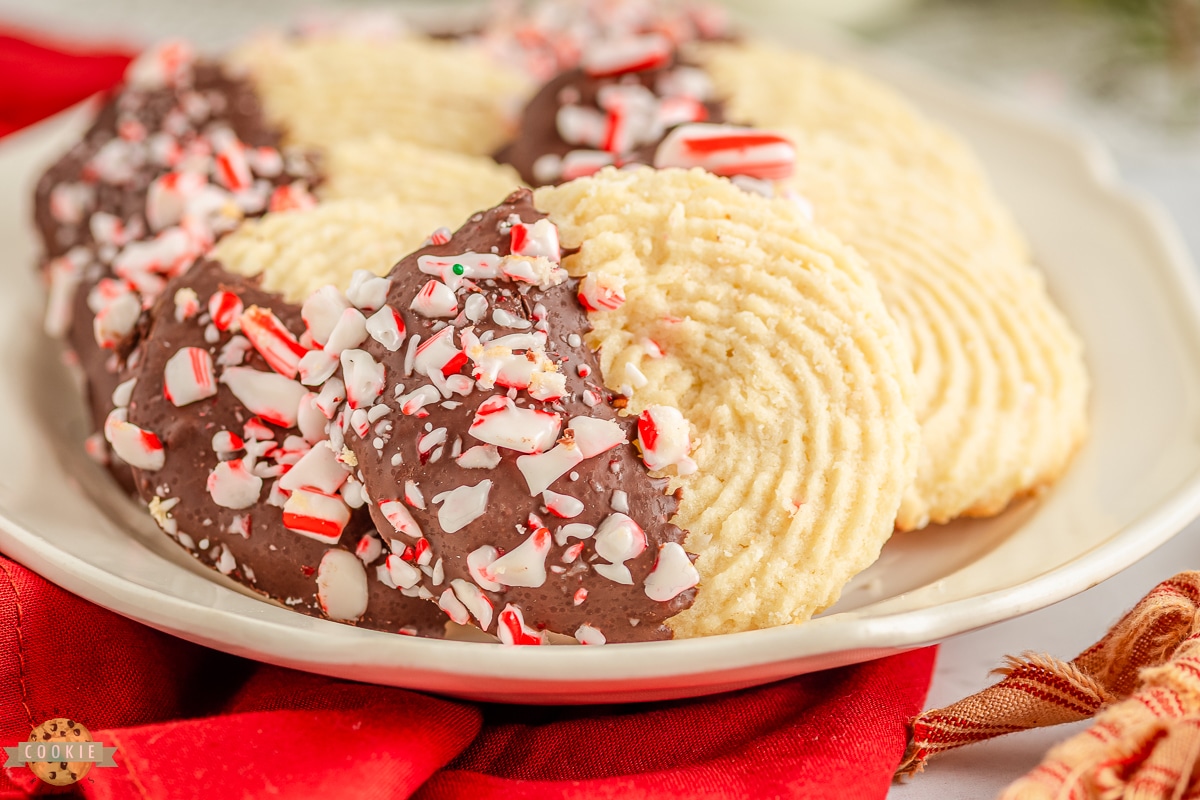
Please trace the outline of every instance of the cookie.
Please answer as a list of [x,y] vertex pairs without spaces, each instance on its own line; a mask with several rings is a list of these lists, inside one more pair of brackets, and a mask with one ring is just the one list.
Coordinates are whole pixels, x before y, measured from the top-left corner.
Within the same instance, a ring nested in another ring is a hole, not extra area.
[[452,40],[436,40],[414,35],[382,39],[329,36],[303,38],[261,37],[237,49],[229,59],[254,79],[270,118],[287,131],[288,142],[325,149],[339,142],[381,134],[420,145],[472,155],[489,155],[509,137],[509,110],[524,99],[530,88],[523,73],[493,60],[478,47]]
[[345,289],[352,274],[359,269],[385,275],[402,255],[420,247],[434,232],[504,199],[521,181],[514,171],[483,158],[449,153],[378,136],[334,145],[323,160],[323,180],[317,194],[324,201],[312,208],[271,215],[247,222],[216,245],[212,254],[227,270],[247,276],[257,276],[265,290],[282,293],[291,302],[300,302],[327,283]]
[[[620,417],[603,385],[598,357],[581,340],[589,325],[576,283],[562,269],[556,231],[524,190],[401,260],[390,273],[384,303],[351,340],[330,336],[343,349],[331,381],[344,388],[348,404],[332,418],[330,437],[350,452],[385,544],[386,562],[369,577],[373,586],[436,603],[455,623],[475,625],[509,643],[536,644],[557,633],[589,644],[669,638],[663,621],[691,604],[698,575],[680,544],[685,534],[668,521],[678,507],[663,478],[651,479],[634,442],[653,454],[634,418]],[[337,294],[324,290],[304,304],[311,322],[328,302],[340,307]],[[325,337],[310,326],[314,341]]]
[[[326,415],[340,400],[333,385],[320,395],[296,381],[305,328],[301,309],[206,260],[170,283],[151,313],[148,326],[135,352],[116,406],[105,423],[105,434],[114,449],[132,467],[136,488],[160,527],[200,562],[298,612],[377,629],[421,635],[441,635],[445,617],[430,605],[386,589],[366,577],[382,559],[382,545],[363,506],[366,500],[340,448],[331,448],[325,434]],[[365,304],[368,292],[358,292],[355,297]]]
[[[106,103],[84,137],[40,178],[34,197],[35,220],[44,246],[44,272],[48,286],[46,331],[67,341],[86,380],[94,431],[102,427],[138,322],[170,278],[182,272],[217,240],[248,216],[314,202],[308,190],[315,171],[306,154],[281,147],[279,132],[266,123],[252,85],[229,75],[219,65],[194,59],[185,44],[169,43],[144,54],[130,66],[124,87]],[[107,465],[127,489],[131,486],[128,469],[106,448],[100,436],[89,439],[89,453]]]
[[279,293],[291,302],[302,303],[313,291],[330,284],[345,290],[354,271],[363,270],[384,275],[403,254],[419,246],[437,229],[453,219],[435,207],[400,203],[387,196],[374,200],[345,199],[328,201],[310,209],[271,215],[247,223],[217,244],[211,255],[233,273],[256,278],[266,290]]
[[[375,134],[369,137],[338,142],[325,151],[322,163],[325,179],[316,190],[321,200],[352,199],[375,200],[389,196],[404,204],[429,207],[445,215],[438,225],[454,225],[477,210],[497,205],[515,188],[521,185],[521,178],[511,167],[496,164],[491,158],[460,154]],[[398,253],[402,254],[416,248],[408,247]]]
[[[82,780],[94,766],[94,762],[29,762],[28,767],[41,781],[56,786],[67,786]],[[55,718],[42,723],[32,730],[28,741],[49,743],[60,742],[93,742],[91,734],[86,728],[67,718]]]
[[890,156],[801,131],[790,131],[806,157],[798,161],[791,185],[812,203],[817,221],[852,244],[866,257],[913,356],[917,388],[915,406],[922,428],[922,464],[898,517],[897,527],[903,530],[963,517],[998,514],[1014,499],[1052,484],[1063,473],[1086,434],[1089,381],[1079,338],[1051,300],[1040,272],[1014,257],[1004,243],[979,236],[978,215],[923,172],[896,163]]
[[[621,166],[632,163],[653,164],[657,147],[667,133],[681,124],[700,122],[718,123],[724,120],[724,111],[705,72],[680,61],[674,48],[651,38],[649,47],[629,47],[623,43],[592,43],[584,50],[586,66],[561,72],[537,91],[523,110],[514,139],[496,154],[497,160],[512,165],[531,186],[555,184],[594,173],[605,166]],[[603,63],[603,70],[596,70],[595,63]]]
[[662,471],[682,493],[674,523],[689,532],[684,546],[696,555],[701,581],[694,606],[668,621],[677,636],[697,636],[800,622],[834,602],[847,580],[874,561],[891,532],[900,502],[916,471],[919,438],[909,399],[912,388],[911,360],[865,264],[852,250],[810,224],[796,204],[747,194],[725,180],[697,170],[605,170],[595,176],[535,191],[535,204],[558,226],[564,247],[579,251],[563,260],[592,306],[590,343],[599,347],[607,386],[629,396],[627,411],[636,415],[656,405],[676,407],[694,428],[696,472]]
[[1014,260],[1028,260],[1028,245],[1006,209],[995,196],[982,169],[969,147],[957,135],[924,117],[897,93],[858,72],[836,66],[819,58],[757,41],[736,43],[696,43],[685,49],[686,56],[702,66],[709,76],[731,122],[765,128],[807,132],[815,138],[830,138],[868,150],[887,153],[895,163],[925,176],[973,212],[973,236],[1009,247]]

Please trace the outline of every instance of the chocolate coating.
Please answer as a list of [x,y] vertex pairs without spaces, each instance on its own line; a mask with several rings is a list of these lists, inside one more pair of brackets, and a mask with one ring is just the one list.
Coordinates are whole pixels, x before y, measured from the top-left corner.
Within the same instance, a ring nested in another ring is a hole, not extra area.
[[[96,212],[109,213],[121,221],[133,241],[152,239],[146,217],[147,190],[152,182],[173,169],[150,156],[149,138],[170,129],[169,141],[185,150],[214,125],[227,126],[246,146],[278,148],[281,134],[267,123],[255,88],[248,81],[228,75],[217,64],[200,62],[192,65],[191,80],[184,85],[152,89],[126,87],[111,95],[82,139],[44,173],[35,188],[34,221],[43,245],[42,265],[72,251],[84,253],[85,264],[71,304],[71,321],[65,337],[85,376],[89,409],[95,430],[101,428],[111,406],[111,394],[119,382],[118,373],[126,369],[125,359],[135,347],[131,336],[112,349],[100,347],[93,332],[94,314],[87,297],[102,279],[115,277],[112,263],[117,248],[96,243],[90,223]],[[107,144],[122,139],[132,142],[128,174],[115,181],[99,173],[90,165]],[[314,169],[307,156],[292,155],[285,159],[282,173],[269,179],[274,186],[305,179],[312,183]],[[64,217],[53,212],[52,192],[62,186],[85,187],[78,216]],[[127,466],[114,457],[107,466],[124,489],[133,485]]]
[[[316,571],[326,551],[333,546],[353,553],[360,538],[373,530],[369,515],[360,507],[334,546],[286,529],[281,508],[268,502],[272,480],[264,480],[256,503],[245,509],[226,508],[215,503],[206,486],[210,473],[221,459],[213,448],[213,436],[223,430],[242,436],[245,425],[254,416],[223,383],[214,396],[177,407],[164,396],[164,369],[167,361],[185,346],[207,350],[215,361],[234,334],[225,330],[211,343],[206,336],[207,315],[202,312],[189,319],[177,320],[173,297],[179,289],[194,289],[204,310],[212,294],[223,289],[239,296],[247,309],[254,305],[269,309],[295,336],[304,333],[299,308],[257,287],[251,280],[225,272],[217,263],[206,260],[171,282],[152,310],[147,331],[138,348],[140,367],[127,414],[131,423],[158,435],[165,449],[164,467],[156,471],[132,470],[138,493],[146,502],[179,500],[168,512],[177,531],[173,538],[198,560],[262,594],[310,616],[324,616],[317,595]],[[442,636],[446,617],[433,605],[404,595],[373,580],[368,580],[368,606],[358,626],[393,632],[405,627],[423,636]],[[240,366],[271,372],[261,355],[251,348]],[[262,421],[280,445],[289,436],[299,436],[298,431]],[[236,517],[250,516],[248,537],[233,531]]]
[[[588,148],[578,144],[565,141],[560,134],[557,122],[559,109],[568,104],[598,109],[598,98],[602,87],[637,83],[654,93],[661,78],[677,67],[672,63],[663,67],[612,77],[597,78],[589,76],[579,67],[559,74],[542,87],[529,101],[522,113],[516,136],[512,142],[495,154],[496,161],[512,165],[527,183],[533,186],[561,183],[561,180],[541,181],[534,166],[538,159],[548,154],[561,157],[572,151]],[[652,164],[658,141],[640,145],[627,152],[616,154],[616,165],[633,164]],[[724,122],[723,105],[718,102],[704,102],[708,122]]]
[[[392,353],[371,338],[361,347],[386,367],[386,384],[378,401],[392,408],[383,418],[392,425],[383,442],[347,431],[345,441],[356,455],[375,521],[384,538],[412,546],[415,538],[395,532],[379,504],[404,497],[405,481],[415,481],[424,497],[425,509],[407,507],[443,566],[445,581],[435,583],[425,574],[420,584],[438,598],[455,578],[476,584],[467,565],[467,555],[488,544],[505,553],[525,542],[539,522],[528,519],[532,512],[552,531],[569,522],[597,526],[612,513],[613,492],[619,489],[628,495],[628,515],[644,529],[647,548],[625,564],[632,574],[632,585],[619,584],[595,572],[595,537],[584,540],[582,554],[570,561],[562,558],[569,545],[552,542],[546,561],[546,579],[542,585],[485,592],[496,612],[487,630],[496,631],[498,614],[508,603],[520,609],[527,626],[569,635],[585,624],[600,630],[609,642],[665,639],[672,635],[662,621],[691,605],[696,590],[689,589],[666,603],[650,600],[643,589],[661,544],[682,542],[686,533],[668,522],[678,508],[678,498],[664,493],[668,481],[650,477],[632,442],[585,459],[550,485],[551,491],[583,500],[583,511],[568,520],[550,515],[540,496],[532,497],[514,451],[500,447],[501,461],[493,468],[464,469],[451,456],[457,441],[462,451],[484,443],[468,432],[482,402],[508,391],[499,386],[490,391],[475,387],[467,394],[423,407],[428,417],[406,416],[396,407],[397,383],[408,393],[430,381],[418,373],[405,377],[405,346]],[[567,436],[567,421],[579,415],[617,422],[629,442],[636,438],[636,419],[619,416],[602,382],[599,359],[577,336],[589,330],[586,314],[576,295],[576,282],[569,279],[544,291],[528,283],[498,279],[477,281],[477,288],[488,301],[488,314],[473,326],[477,335],[506,336],[520,331],[494,323],[491,310],[500,308],[523,320],[534,320],[536,307],[542,307],[549,335],[545,353],[566,377],[566,395],[551,402],[537,402],[526,391],[510,391],[518,408],[558,412],[562,422],[561,436]],[[514,216],[530,224],[545,217],[533,207],[531,192],[521,189],[496,208],[477,214],[445,244],[427,246],[402,260],[392,271],[387,303],[403,317],[409,337],[418,333],[423,341],[446,324],[409,311],[411,302],[432,277],[417,268],[420,256],[453,256],[468,252],[510,255],[509,221]],[[485,479],[493,481],[484,514],[452,534],[441,530],[435,496],[459,487],[475,485]],[[447,432],[443,457],[421,457],[416,441],[428,431],[445,427]],[[587,390],[600,400],[593,408],[581,399]],[[453,323],[459,331],[472,324],[461,315]],[[578,590],[586,589],[586,599],[576,603]],[[458,290],[460,302],[471,289]]]

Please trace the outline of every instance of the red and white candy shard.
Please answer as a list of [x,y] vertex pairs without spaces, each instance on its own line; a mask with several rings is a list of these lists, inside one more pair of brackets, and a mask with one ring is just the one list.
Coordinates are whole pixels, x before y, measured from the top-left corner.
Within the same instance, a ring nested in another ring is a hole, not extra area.
[[368,600],[367,575],[361,562],[353,553],[338,549],[329,549],[323,556],[317,571],[317,597],[322,611],[331,619],[346,621],[357,620],[366,612]]
[[286,428],[295,427],[301,401],[308,393],[307,389],[300,383],[277,373],[269,373],[245,367],[231,367],[224,370],[218,381],[228,386],[238,400],[252,413],[267,421]]
[[627,438],[624,431],[616,421],[591,417],[577,416],[568,421],[568,427],[573,433],[574,441],[584,458],[590,458],[627,442]]
[[345,310],[351,307],[349,301],[333,286],[325,286],[318,290],[307,298],[301,307],[301,316],[313,341],[319,345],[323,346]]
[[563,547],[571,538],[582,540],[591,538],[595,532],[596,528],[588,524],[578,523],[570,523],[559,527],[555,535],[556,543]]
[[224,508],[237,509],[247,508],[258,502],[263,484],[262,478],[250,471],[242,458],[219,462],[207,478],[206,488],[214,503]]
[[505,586],[534,588],[542,586],[546,579],[545,563],[552,541],[551,532],[543,527],[533,531],[525,541],[493,562],[484,569],[486,576],[490,579]]
[[205,350],[197,347],[184,347],[177,351],[167,362],[164,368],[164,395],[174,406],[179,407],[216,395],[218,391],[211,355]]
[[690,424],[674,406],[652,405],[646,408],[638,418],[639,444],[646,467],[653,471],[675,466],[680,475],[692,474],[698,468],[690,456]]
[[350,510],[339,496],[333,496],[305,489],[298,489],[289,495],[283,509],[283,522],[285,527],[295,532],[313,539],[329,543],[337,543],[350,519]]
[[542,218],[531,225],[521,222],[514,223],[510,230],[510,250],[515,255],[545,258],[557,264],[561,258],[561,251],[557,228],[549,219]]
[[190,44],[180,39],[172,39],[163,42],[144,52],[128,65],[125,72],[125,81],[131,87],[144,90],[151,90],[177,86],[190,82],[194,57],[194,53]]
[[605,167],[616,163],[616,158],[614,154],[603,150],[572,150],[562,157],[559,169],[559,178],[564,181],[568,181],[592,175]]
[[769,180],[785,179],[793,173],[796,154],[795,146],[790,140],[778,134],[738,126],[697,123],[677,127],[668,134],[659,145],[654,157],[654,166],[659,169],[673,167],[688,169],[698,167],[725,177],[740,175]]
[[297,365],[298,375],[302,384],[308,386],[317,386],[325,383],[334,375],[340,363],[339,355],[322,349],[308,351],[299,361]]
[[488,498],[492,485],[492,480],[484,480],[474,486],[462,486],[447,492],[441,493],[433,498],[433,503],[442,505],[438,513],[439,526],[447,533],[455,533],[484,515],[486,511]]
[[370,564],[380,556],[383,552],[383,542],[379,541],[379,537],[368,534],[363,534],[358,544],[354,546],[354,554],[358,556],[360,561],[365,564]]
[[605,139],[606,127],[606,117],[602,112],[593,108],[575,105],[564,105],[556,112],[556,127],[560,138],[567,143],[600,149]]
[[124,408],[128,407],[131,401],[133,391],[137,382],[137,378],[131,378],[119,384],[113,391],[111,399],[112,405],[116,408]]
[[420,582],[422,575],[421,571],[415,566],[407,562],[399,555],[393,553],[388,555],[382,568],[391,584],[397,589],[412,589]]
[[501,458],[497,448],[493,445],[477,445],[466,450],[456,458],[456,462],[462,469],[493,469],[500,464]]
[[558,414],[534,409],[518,408],[511,399],[503,395],[495,395],[481,404],[469,429],[471,436],[487,443],[525,453],[540,453],[556,441],[561,427],[561,420]]
[[227,457],[243,449],[245,444],[242,438],[235,433],[228,431],[220,431],[212,437],[212,450],[220,457]]
[[607,565],[599,563],[592,565],[597,573],[615,582],[628,585],[633,583],[631,575],[624,562],[637,557],[645,550],[647,543],[645,533],[638,524],[627,515],[620,513],[614,513],[605,518],[601,523],[594,536],[595,550],[598,555],[612,563]]
[[178,224],[188,211],[189,201],[205,189],[207,182],[204,176],[194,172],[170,172],[160,176],[151,182],[147,190],[145,214],[151,230],[157,232]]
[[350,476],[349,470],[337,459],[328,442],[319,442],[299,459],[291,469],[280,478],[279,485],[285,491],[292,492],[302,489],[310,489],[328,495],[334,495]]
[[520,609],[512,604],[507,604],[498,617],[497,634],[502,644],[511,645],[540,645],[545,643],[544,635],[540,632],[528,627],[524,621]]
[[423,494],[415,481],[407,480],[404,487],[404,499],[407,504],[420,510],[425,510],[426,506]]
[[214,324],[219,331],[238,330],[240,325],[240,319],[243,312],[243,305],[241,299],[234,293],[222,290],[214,293],[210,298],[208,304],[208,310]]
[[95,341],[102,349],[113,349],[130,334],[140,317],[142,309],[141,301],[135,293],[130,292],[118,296],[100,310],[93,319],[93,329]]
[[670,600],[699,583],[699,574],[688,555],[680,545],[670,541],[660,546],[654,567],[645,582],[645,594],[653,600],[663,602]]
[[194,290],[189,287],[183,287],[175,292],[173,299],[175,307],[175,312],[174,317],[177,322],[183,322],[194,317],[198,314],[200,309],[198,296]]
[[474,581],[482,588],[491,591],[501,591],[504,587],[491,577],[488,568],[499,558],[499,552],[494,546],[484,545],[469,553],[467,557],[468,571]]
[[453,622],[460,625],[466,625],[470,620],[470,616],[467,608],[458,598],[452,588],[446,588],[442,593],[437,602],[438,607],[442,609]]
[[291,184],[279,186],[272,192],[267,205],[267,210],[273,213],[296,210],[303,210],[315,207],[317,201],[304,185],[298,181]]
[[340,358],[345,382],[347,400],[351,409],[365,408],[372,405],[382,392],[385,382],[385,366],[377,361],[366,351],[355,349],[342,351]]
[[402,318],[398,312],[387,306],[383,306],[368,319],[365,325],[367,333],[389,351],[394,352],[399,349],[402,344],[406,333],[406,329]]
[[385,500],[379,502],[380,511],[397,532],[416,538],[421,538],[423,534],[418,524],[401,500]]
[[154,433],[142,429],[127,421],[125,409],[114,409],[107,418],[104,427],[104,435],[115,454],[132,467],[147,471],[156,471],[161,469],[165,462],[165,451],[160,439]]
[[625,37],[593,43],[584,48],[581,65],[586,74],[593,78],[607,77],[648,70],[664,66],[669,63],[673,50],[671,41],[660,34],[648,34],[643,36]]
[[586,624],[581,626],[576,630],[575,637],[580,644],[589,645],[602,645],[606,643],[606,639],[602,632],[591,626]]
[[430,280],[413,299],[410,305],[410,309],[421,316],[428,318],[452,318],[457,316],[459,312],[458,304],[453,290],[443,282],[436,280]]
[[578,299],[587,311],[615,310],[625,303],[624,280],[618,276],[614,275],[597,273],[589,273],[580,282],[578,289]]
[[455,329],[451,326],[447,326],[420,344],[417,348],[414,360],[414,368],[417,373],[431,377],[437,372],[446,377],[458,372],[467,360],[467,356],[454,345],[453,333]]
[[346,298],[355,306],[363,311],[372,312],[382,307],[386,301],[386,297],[390,287],[390,279],[378,276],[366,270],[355,270],[351,277],[346,293]]
[[551,484],[583,461],[584,457],[578,446],[571,442],[564,442],[558,444],[547,452],[521,456],[516,459],[517,466],[527,481],[531,496],[536,496],[547,490]]
[[568,519],[576,517],[584,511],[585,505],[582,501],[574,497],[546,490],[541,495],[548,511],[558,517]]
[[288,378],[296,377],[300,360],[308,351],[271,311],[257,306],[252,306],[242,313],[239,320],[242,332],[251,342],[255,348],[275,371]]
[[325,352],[334,355],[339,355],[345,350],[359,347],[367,338],[366,317],[356,308],[345,309],[329,335],[324,347]]
[[75,257],[85,252],[77,249],[66,255],[51,260],[45,270],[49,283],[44,329],[49,336],[60,337],[65,335],[69,329],[72,321],[72,306],[77,288],[82,279],[83,261],[87,256]]
[[491,625],[493,614],[493,605],[487,596],[474,583],[461,579],[454,579],[450,582],[450,586],[458,600],[476,619],[482,629],[486,630]]

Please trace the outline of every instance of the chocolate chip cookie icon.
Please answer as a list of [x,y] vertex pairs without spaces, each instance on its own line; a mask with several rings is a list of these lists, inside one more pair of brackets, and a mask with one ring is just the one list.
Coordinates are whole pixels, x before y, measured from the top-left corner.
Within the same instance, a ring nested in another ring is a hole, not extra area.
[[41,780],[52,785],[63,786],[73,784],[84,778],[94,765],[94,761],[72,761],[66,759],[83,757],[86,747],[74,743],[91,743],[93,739],[88,729],[79,722],[66,718],[55,718],[45,722],[33,729],[28,741],[33,745],[26,750],[34,758],[53,758],[59,760],[28,760],[28,767]]

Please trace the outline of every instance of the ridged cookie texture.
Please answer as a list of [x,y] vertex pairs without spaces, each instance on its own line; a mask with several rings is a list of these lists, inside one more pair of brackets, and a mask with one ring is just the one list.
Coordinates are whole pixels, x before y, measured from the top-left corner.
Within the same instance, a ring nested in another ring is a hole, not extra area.
[[336,143],[324,154],[325,179],[318,193],[323,202],[312,208],[275,213],[249,222],[217,244],[214,254],[231,272],[251,276],[262,275],[262,287],[283,295],[289,302],[301,302],[326,283],[345,289],[354,271],[362,269],[383,276],[403,255],[421,246],[436,229],[453,225],[478,210],[495,205],[520,184],[514,171],[485,158],[445,152],[379,135]]
[[922,458],[917,480],[909,490],[896,524],[902,531],[963,516],[987,516],[1001,512],[1013,499],[1051,484],[1063,473],[1087,432],[1088,379],[1081,342],[1050,298],[1041,273],[1014,259],[1004,245],[975,236],[975,214],[923,174],[897,165],[883,154],[792,133],[804,153],[792,182],[813,204],[817,220],[858,249],[869,261],[888,307],[905,334],[917,381],[915,406],[922,429]]
[[832,236],[809,225],[797,205],[746,194],[727,181],[700,171],[605,170],[594,177],[536,191],[536,204],[558,225],[564,247],[580,250],[563,262],[570,272],[623,290],[626,301],[615,309],[592,312],[590,342],[598,347],[609,388],[630,392],[629,413],[658,403],[678,407],[695,428],[697,472],[671,481],[683,491],[676,523],[690,533],[685,546],[696,555],[701,581],[695,606],[668,621],[677,636],[698,636],[801,622],[834,602],[848,579],[874,561],[890,534],[900,501],[916,470],[919,432],[910,406],[911,366],[900,335],[863,260]]
[[[811,203],[816,221],[865,255],[912,354],[917,382],[915,406],[922,429],[922,465],[897,518],[897,529],[908,530],[965,516],[986,516],[1001,512],[1012,500],[1047,486],[1060,476],[1086,435],[1088,382],[1080,340],[1050,298],[1040,273],[1031,265],[1026,246],[967,147],[953,135],[925,119],[898,96],[866,78],[806,56],[760,46],[711,45],[705,48],[705,62],[726,99],[730,119],[773,127],[793,140],[801,154],[789,186]],[[788,77],[737,83],[751,73]]]
[[332,200],[308,209],[276,213],[247,223],[217,244],[211,256],[232,273],[249,276],[260,276],[260,285],[268,291],[282,295],[289,302],[300,303],[320,287],[331,284],[345,290],[355,270],[365,270],[384,276],[400,256],[421,245],[436,228],[445,224],[448,217],[433,206],[402,203],[389,196],[376,200],[352,199]]
[[390,196],[403,203],[433,206],[446,216],[441,225],[452,226],[476,211],[497,205],[522,183],[513,167],[497,164],[489,157],[468,155],[428,147],[378,133],[368,137],[337,142],[325,152],[322,164],[326,180],[317,188],[318,197],[325,200],[350,198],[373,199]]
[[1028,259],[1028,245],[1008,211],[995,195],[977,158],[966,144],[952,132],[926,118],[896,92],[857,71],[842,68],[816,57],[755,41],[738,44],[707,43],[692,45],[688,55],[700,62],[711,77],[717,96],[722,99],[728,121],[762,127],[803,131],[817,139],[831,139],[869,150],[886,153],[895,164],[927,176],[946,192],[973,210],[974,236],[1003,243],[1016,261]]
[[399,36],[379,39],[339,35],[298,38],[264,37],[253,40],[232,53],[229,62],[246,70],[256,82],[269,117],[286,130],[289,143],[325,149],[340,141],[382,133],[397,139],[461,153],[487,155],[503,144],[510,132],[509,110],[524,99],[530,89],[524,74],[499,64],[480,48],[465,43],[414,36]]

